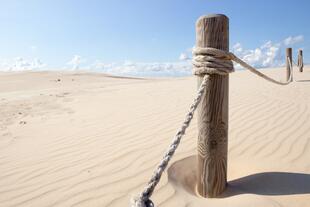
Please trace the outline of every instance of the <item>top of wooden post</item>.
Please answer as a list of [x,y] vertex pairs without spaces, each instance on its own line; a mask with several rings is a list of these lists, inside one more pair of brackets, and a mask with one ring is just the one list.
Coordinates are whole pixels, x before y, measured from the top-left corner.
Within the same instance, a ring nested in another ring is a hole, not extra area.
[[197,23],[200,19],[205,18],[227,18],[228,20],[228,17],[226,15],[222,14],[209,14],[207,15],[203,15],[198,18]]
[[229,21],[228,17],[222,14],[209,14],[211,15],[206,15],[202,16],[197,20],[196,25],[196,46],[201,47],[210,47],[219,49],[227,51],[229,50]]

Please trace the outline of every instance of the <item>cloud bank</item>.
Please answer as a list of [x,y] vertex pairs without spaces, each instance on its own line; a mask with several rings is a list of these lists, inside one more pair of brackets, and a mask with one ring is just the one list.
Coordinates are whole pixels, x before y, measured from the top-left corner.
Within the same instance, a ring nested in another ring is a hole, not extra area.
[[304,39],[303,35],[299,35],[294,37],[291,36],[287,38],[283,41],[284,43],[284,45],[288,46],[296,44],[302,42]]
[[47,65],[37,58],[31,59],[30,60],[20,57],[15,58],[10,60],[1,60],[0,63],[0,71],[20,71],[33,70],[37,70],[44,69]]
[[[276,67],[283,66],[285,63],[285,48],[288,47],[293,47],[293,48],[299,43],[303,42],[304,38],[301,34],[297,36],[291,36],[284,39],[283,41],[275,43],[271,41],[267,41],[260,46],[260,47],[253,49],[244,49],[240,42],[233,45],[232,52],[238,56],[240,58],[251,65],[255,67],[261,68],[270,67]],[[240,68],[240,66],[236,64],[236,68]]]
[[[107,63],[100,60],[97,60],[93,62],[88,61],[79,55],[75,55],[59,70],[85,70],[97,72],[101,72],[110,74],[128,76],[187,76],[192,74],[191,60],[192,56],[191,52],[192,48],[189,48],[182,52],[177,61],[173,62],[150,62],[152,63],[126,61],[114,63]],[[259,47],[252,49],[245,49],[241,43],[234,44],[231,51],[246,62],[253,66],[258,68],[283,66],[285,62],[285,47],[292,47],[296,50],[296,46],[304,41],[304,38],[301,34],[296,36],[290,36],[279,42],[266,41]],[[35,58],[31,60],[19,57],[8,61],[6,60],[0,60],[0,71],[13,71],[36,70],[48,70],[48,66],[39,59]],[[242,67],[235,64],[235,69],[239,69]]]
[[84,62],[84,59],[83,61],[80,55],[76,55],[66,64],[70,66],[71,66],[73,70],[78,70],[80,66],[80,64]]
[[186,76],[191,74],[192,67],[190,61],[168,62],[164,63],[156,62],[150,63],[136,62],[126,61],[122,63],[104,63],[100,61],[96,61],[96,62],[88,67],[89,70],[97,71],[115,75],[134,76],[155,76],[159,77],[164,76]]

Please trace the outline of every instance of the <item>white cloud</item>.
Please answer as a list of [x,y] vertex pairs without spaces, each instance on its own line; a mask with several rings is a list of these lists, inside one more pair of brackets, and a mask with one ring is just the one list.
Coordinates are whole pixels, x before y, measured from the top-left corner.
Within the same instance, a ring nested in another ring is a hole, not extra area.
[[82,63],[86,61],[82,59],[81,56],[77,55],[73,55],[75,56],[67,63],[67,65],[71,65],[73,70],[75,70],[79,69],[79,68],[81,64]]
[[98,60],[87,68],[94,71],[117,75],[132,76],[179,76],[190,75],[192,70],[191,63],[189,62],[175,62],[159,63],[155,62],[151,63],[138,62],[126,61],[122,63],[104,63]]
[[96,60],[94,63],[87,67],[89,68],[87,69],[99,71],[103,71],[113,67],[117,64],[113,63],[105,63],[99,60]]
[[183,61],[188,60],[190,59],[186,53],[181,53],[179,57],[179,60]]
[[40,59],[36,58],[35,58],[32,63],[32,69],[39,69],[45,67],[46,67],[46,63],[45,65]]
[[237,42],[233,47],[233,50],[238,53],[241,53],[243,49],[242,48],[241,43]]
[[[61,69],[68,69],[68,66],[74,70],[82,69],[89,70],[117,75],[138,76],[183,76],[192,74],[192,65],[190,61],[192,57],[191,52],[193,48],[189,48],[180,54],[179,59],[181,61],[169,62],[154,62],[150,63],[127,61],[115,63],[108,63],[98,60],[97,60],[92,64],[83,64],[87,61],[79,55],[73,56],[71,60],[67,62],[66,67]],[[302,42],[305,38],[301,35],[297,36],[290,36],[279,42],[266,41],[259,47],[252,49],[245,49],[241,43],[237,42],[232,48],[232,52],[251,65],[255,67],[273,67],[282,66],[285,62],[285,47],[296,47],[297,44]],[[9,60],[0,60],[0,70],[3,71],[39,70],[47,67],[40,59],[27,59],[20,57]],[[35,45],[29,48],[34,51],[38,49]],[[236,65],[236,69],[241,66]]]
[[113,63],[106,63],[102,61],[97,60],[92,64],[85,68],[92,71],[101,72],[117,75],[132,76],[141,76],[139,77],[146,76],[144,77],[151,76],[158,76],[156,77],[165,76],[180,76],[191,75],[192,73],[191,57],[188,55],[191,54],[192,48],[185,50],[185,52],[180,54],[179,61],[171,62],[135,62],[128,60],[123,62]]
[[303,35],[299,35],[297,36],[290,36],[286,38],[283,42],[285,43],[283,44],[287,46],[291,45],[295,45],[294,44],[302,42],[304,39]]
[[[244,49],[240,43],[236,43],[233,47],[232,52],[238,56],[240,58],[252,66],[260,68],[261,67],[275,67],[284,65],[285,61],[285,47],[289,46],[292,47],[296,45],[297,43],[301,43],[303,40],[303,36],[301,35],[297,35],[299,36],[295,36],[289,37],[280,42],[276,43],[271,42],[273,41],[268,41],[263,44],[259,47],[254,49]],[[236,68],[240,68],[240,66],[236,64]]]
[[196,46],[192,46],[194,47],[188,48],[183,52],[179,55],[179,60],[182,61],[188,61],[192,59],[192,54],[193,48]]
[[[106,73],[118,75],[141,76],[183,76],[192,74],[192,66],[190,61],[192,48],[191,48],[180,54],[179,60],[182,60],[178,62],[157,63],[159,62],[149,63],[139,62],[125,61],[122,63],[105,63],[98,60],[93,64],[88,67],[88,69]],[[267,41],[257,48],[253,49],[244,49],[241,43],[236,43],[232,48],[232,52],[245,61],[251,65],[258,68],[263,67],[273,67],[282,66],[285,62],[285,47],[288,45],[293,46],[298,43],[302,42],[303,38],[301,34],[300,36],[289,37],[282,41],[275,43],[271,41]],[[240,66],[236,65],[235,68],[240,68]]]
[[0,71],[16,71],[33,70],[37,70],[45,68],[46,66],[40,59],[36,58],[32,59],[33,60],[28,60],[24,58],[20,57],[16,57],[16,58],[9,60],[4,60],[0,61]]

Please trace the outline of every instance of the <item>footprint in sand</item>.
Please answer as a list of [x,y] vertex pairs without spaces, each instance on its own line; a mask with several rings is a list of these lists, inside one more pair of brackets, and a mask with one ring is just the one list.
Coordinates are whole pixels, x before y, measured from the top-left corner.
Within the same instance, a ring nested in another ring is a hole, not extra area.
[[25,121],[20,121],[19,124],[24,125],[28,122]]

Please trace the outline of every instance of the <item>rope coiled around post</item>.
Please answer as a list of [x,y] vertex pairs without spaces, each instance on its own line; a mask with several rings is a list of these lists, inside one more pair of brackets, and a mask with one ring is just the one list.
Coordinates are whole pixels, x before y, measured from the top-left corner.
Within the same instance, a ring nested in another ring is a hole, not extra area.
[[231,60],[232,58],[231,53],[229,53],[225,51],[213,48],[197,48],[197,47],[193,49],[193,61],[192,59],[193,67],[193,73],[194,75],[203,76],[207,74],[211,75],[214,74],[222,75],[226,75],[229,73],[234,72],[234,69],[233,64]]
[[[162,175],[168,164],[175,152],[180,143],[181,139],[185,133],[190,124],[193,117],[194,113],[200,102],[205,92],[206,87],[207,83],[210,79],[211,75],[227,75],[234,71],[232,60],[249,70],[253,73],[269,81],[277,84],[284,85],[289,84],[292,80],[292,69],[290,66],[290,76],[288,82],[280,82],[273,79],[265,75],[243,61],[230,52],[228,52],[214,48],[193,48],[193,73],[198,76],[203,76],[203,80],[192,103],[188,112],[185,117],[185,119],[173,139],[171,144],[158,165],[147,185],[144,189],[142,193],[136,197],[132,198],[131,203],[131,207],[154,207],[154,205],[150,198],[156,186],[159,182]],[[288,59],[290,65],[291,67],[290,59]]]

